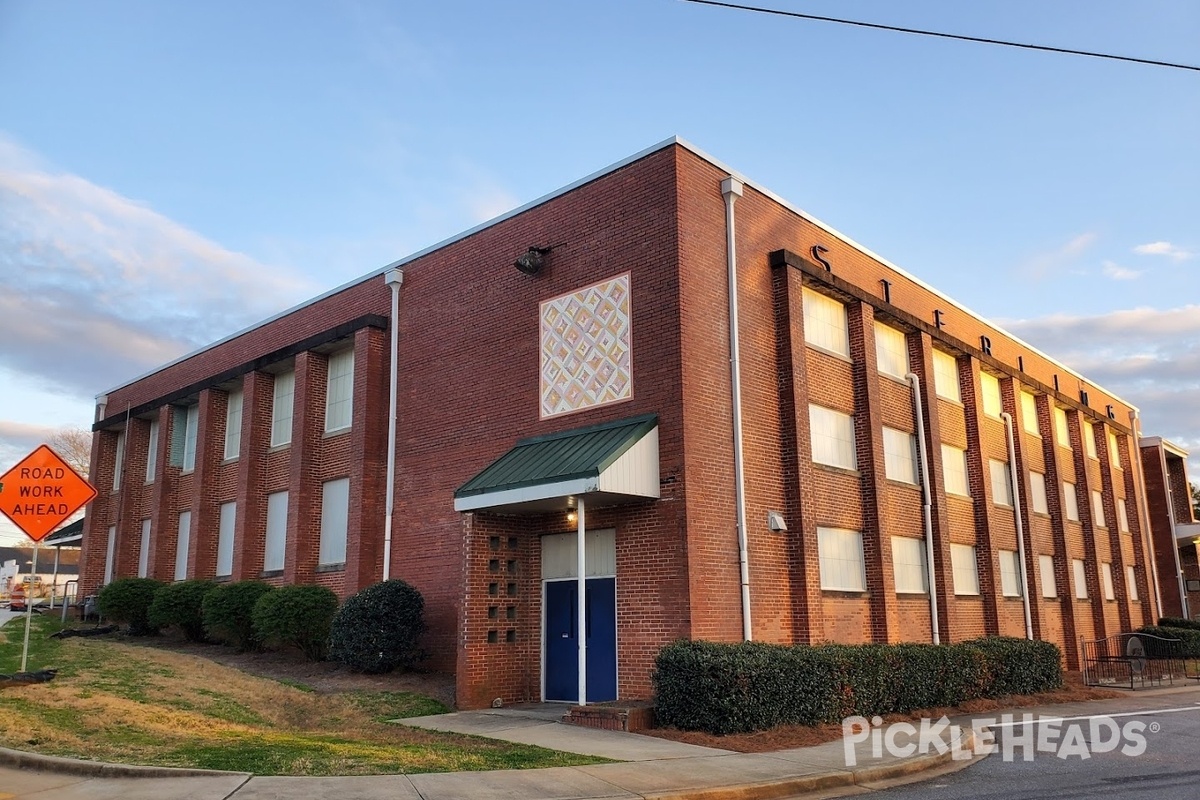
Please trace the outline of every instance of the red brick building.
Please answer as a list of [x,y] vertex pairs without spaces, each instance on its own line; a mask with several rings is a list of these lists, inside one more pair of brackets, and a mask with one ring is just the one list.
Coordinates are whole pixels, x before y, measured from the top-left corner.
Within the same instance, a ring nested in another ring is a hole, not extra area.
[[[1133,407],[678,139],[672,139],[539,200],[158,369],[100,398],[91,473],[102,495],[90,507],[84,544],[84,591],[118,575],[318,582],[346,596],[385,574],[391,335],[397,334],[395,473],[388,574],[412,582],[426,598],[433,665],[457,671],[460,707],[539,699],[574,699],[579,635],[584,633],[588,699],[645,697],[657,648],[678,637],[785,642],[949,641],[996,633],[1056,640],[1075,665],[1079,641],[1137,627],[1157,614]],[[402,269],[397,317],[386,275]],[[580,581],[577,536],[585,530],[585,581]]]
[[1200,565],[1197,560],[1197,543],[1200,539],[1200,525],[1196,524],[1186,466],[1188,453],[1176,445],[1159,437],[1146,437],[1139,440],[1149,509],[1149,522],[1154,544],[1163,616],[1193,618],[1200,612]]

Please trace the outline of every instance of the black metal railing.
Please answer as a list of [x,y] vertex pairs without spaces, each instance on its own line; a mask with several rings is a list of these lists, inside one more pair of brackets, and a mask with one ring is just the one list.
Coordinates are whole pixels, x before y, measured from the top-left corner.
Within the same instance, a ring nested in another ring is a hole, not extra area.
[[1187,676],[1181,641],[1142,633],[1121,633],[1098,640],[1081,640],[1083,659],[1083,675],[1085,686],[1127,686],[1131,689],[1150,686],[1173,685],[1175,679]]

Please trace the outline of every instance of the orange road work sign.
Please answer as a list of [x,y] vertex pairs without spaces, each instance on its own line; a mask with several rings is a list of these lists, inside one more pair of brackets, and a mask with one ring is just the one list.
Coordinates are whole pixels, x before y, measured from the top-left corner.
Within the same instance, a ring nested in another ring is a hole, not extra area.
[[97,495],[96,489],[44,443],[0,477],[0,511],[35,542],[39,542],[64,521]]

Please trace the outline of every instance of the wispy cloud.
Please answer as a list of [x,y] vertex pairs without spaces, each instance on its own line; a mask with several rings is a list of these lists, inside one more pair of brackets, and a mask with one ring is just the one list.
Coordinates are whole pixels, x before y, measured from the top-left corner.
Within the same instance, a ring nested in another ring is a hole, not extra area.
[[1183,261],[1192,258],[1194,254],[1183,248],[1166,241],[1158,241],[1150,243],[1139,245],[1133,248],[1133,253],[1141,255],[1154,255],[1167,257],[1177,261]]
[[[1187,305],[1169,309],[1137,308],[1090,316],[1058,314],[1040,318],[1004,321],[1003,326],[1140,408],[1146,435],[1162,435],[1179,443],[1200,442],[1200,305]],[[1200,477],[1200,449],[1193,457],[1193,477]]]
[[1073,237],[1062,244],[1047,251],[1036,254],[1027,259],[1019,268],[1020,273],[1028,279],[1037,280],[1045,280],[1067,269],[1074,268],[1078,259],[1088,252],[1098,239],[1096,232],[1084,232]]
[[1108,277],[1114,280],[1133,280],[1141,276],[1142,272],[1123,267],[1111,261],[1106,260],[1103,264],[1103,274]]
[[58,172],[44,165],[39,157],[0,133],[0,281],[6,289],[0,297],[0,365],[31,380],[88,396],[293,303],[314,291],[308,282],[227,249],[141,203],[75,175]]

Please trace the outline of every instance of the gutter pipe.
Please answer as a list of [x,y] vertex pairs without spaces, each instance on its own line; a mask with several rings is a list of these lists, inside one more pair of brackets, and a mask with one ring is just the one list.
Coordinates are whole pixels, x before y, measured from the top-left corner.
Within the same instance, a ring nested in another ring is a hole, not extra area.
[[729,303],[730,349],[733,420],[735,488],[743,633],[744,641],[753,641],[750,596],[743,454],[743,440],[740,383],[739,320],[738,311],[737,276],[734,203],[743,193],[743,182],[731,176],[721,181],[721,189],[725,202]]
[[389,421],[388,428],[385,526],[382,580],[387,581],[390,577],[395,486],[395,471],[397,428],[398,343],[399,313],[399,297],[404,275],[402,270],[393,268],[384,275],[386,285],[391,289],[391,315],[389,323],[391,344],[390,365]]
[[1027,640],[1034,640],[1031,616],[1031,608],[1029,586],[1026,563],[1025,538],[1019,488],[1019,480],[1015,449],[1012,415],[1003,411],[1000,415],[1005,424],[1011,488],[1017,537],[1022,597],[1026,635]]
[[911,386],[917,430],[919,466],[922,480],[923,499],[922,508],[924,526],[927,567],[927,576],[930,605],[932,644],[940,644],[940,633],[937,586],[936,581],[932,524],[931,491],[929,475],[924,413],[921,398],[919,377],[914,372],[909,372],[904,376]]

